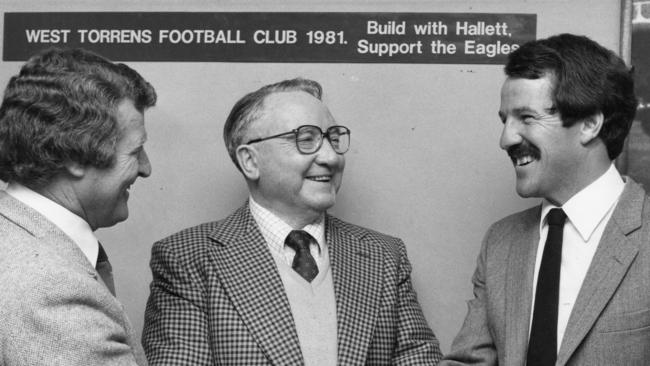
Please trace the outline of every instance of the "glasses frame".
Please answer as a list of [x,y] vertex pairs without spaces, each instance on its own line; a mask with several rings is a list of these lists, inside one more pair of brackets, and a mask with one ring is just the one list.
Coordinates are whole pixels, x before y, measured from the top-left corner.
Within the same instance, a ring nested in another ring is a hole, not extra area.
[[[340,155],[344,154],[349,150],[351,139],[351,133],[350,129],[344,126],[340,125],[334,125],[327,128],[325,132],[318,126],[314,125],[302,125],[290,131],[266,137],[262,138],[251,139],[246,143],[247,145],[293,134],[297,150],[302,154],[307,155],[313,154],[319,151],[322,146],[324,139],[327,138],[331,145],[334,152]],[[305,152],[301,149],[299,144],[298,139],[299,130],[306,127],[314,128],[321,132],[321,138],[317,146],[314,151],[310,152]],[[344,129],[346,133],[340,134],[343,135],[347,134],[349,140],[348,146],[346,150],[341,152],[336,151],[330,139],[330,132],[333,129],[340,129],[340,128]]]

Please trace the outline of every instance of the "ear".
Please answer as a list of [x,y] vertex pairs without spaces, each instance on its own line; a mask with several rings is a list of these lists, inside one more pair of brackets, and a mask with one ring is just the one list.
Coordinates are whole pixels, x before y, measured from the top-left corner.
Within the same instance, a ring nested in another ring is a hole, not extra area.
[[259,177],[259,160],[258,151],[253,147],[249,145],[239,145],[236,150],[236,156],[240,169],[247,179],[252,180],[257,180]]
[[581,138],[580,142],[584,145],[588,144],[592,141],[597,138],[602,128],[604,121],[604,117],[601,111],[591,116],[584,119],[581,123]]
[[86,169],[86,167],[76,162],[72,161],[67,161],[65,164],[66,171],[72,176],[76,178],[81,178],[85,175]]

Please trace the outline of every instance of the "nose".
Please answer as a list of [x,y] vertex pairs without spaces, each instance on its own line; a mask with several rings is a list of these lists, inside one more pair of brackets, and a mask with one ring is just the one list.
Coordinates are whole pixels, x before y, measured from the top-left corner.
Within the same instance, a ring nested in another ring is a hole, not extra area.
[[518,127],[518,123],[512,118],[507,118],[503,124],[503,129],[500,138],[499,142],[501,149],[506,150],[510,147],[522,143],[522,138],[519,133]]
[[152,171],[151,163],[145,150],[143,149],[138,156],[138,175],[141,177],[145,178],[150,176]]
[[323,138],[322,147],[317,151],[316,156],[316,162],[320,164],[330,165],[334,165],[338,163],[343,159],[343,155],[337,154],[334,150],[328,138]]

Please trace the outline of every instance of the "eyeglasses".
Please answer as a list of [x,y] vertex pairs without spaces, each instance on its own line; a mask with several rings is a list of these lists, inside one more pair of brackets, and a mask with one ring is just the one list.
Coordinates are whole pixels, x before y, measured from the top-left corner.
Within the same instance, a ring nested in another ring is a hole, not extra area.
[[266,137],[249,140],[246,144],[250,144],[289,135],[294,134],[297,148],[300,153],[305,154],[312,154],[316,152],[321,148],[323,141],[323,137],[327,138],[334,151],[338,154],[343,154],[348,151],[350,144],[350,130],[346,127],[338,125],[329,127],[324,133],[318,126],[312,125],[303,125],[288,132]]

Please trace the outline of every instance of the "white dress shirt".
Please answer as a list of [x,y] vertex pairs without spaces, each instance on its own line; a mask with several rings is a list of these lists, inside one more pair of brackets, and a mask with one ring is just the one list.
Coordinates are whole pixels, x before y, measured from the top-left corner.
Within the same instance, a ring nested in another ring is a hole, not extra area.
[[35,210],[63,231],[80,248],[94,268],[95,267],[99,249],[99,244],[90,227],[86,221],[62,206],[24,186],[17,183],[10,183],[6,190],[8,194]]
[[[572,197],[561,207],[567,216],[563,231],[562,256],[560,275],[560,283],[557,330],[557,347],[559,351],[569,318],[577,297],[601,238],[606,225],[610,218],[624,188],[624,181],[613,164],[603,175]],[[532,304],[534,309],[537,278],[548,231],[546,217],[550,210],[558,207],[545,200],[543,200],[540,225],[540,239],[537,251],[534,275]]]
[[[283,244],[289,233],[294,229],[277,216],[257,203],[250,196],[249,201],[250,211],[271,251],[285,260],[289,267],[291,267],[295,254],[295,250]],[[319,220],[302,228],[316,239],[317,244],[310,245],[310,252],[314,259],[320,272],[324,266],[323,262],[325,257],[323,251],[326,250],[324,228],[324,215],[322,215]]]

